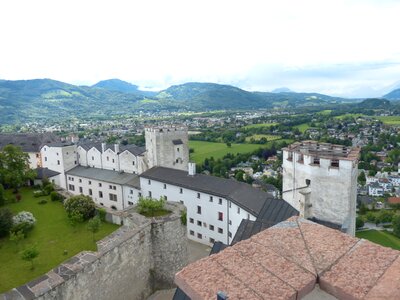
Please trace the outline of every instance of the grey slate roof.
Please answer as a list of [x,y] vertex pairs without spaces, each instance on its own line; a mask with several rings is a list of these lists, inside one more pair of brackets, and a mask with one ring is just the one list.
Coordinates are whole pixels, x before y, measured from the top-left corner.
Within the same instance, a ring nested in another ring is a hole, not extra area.
[[[207,193],[225,198],[230,200],[241,207],[247,210],[256,216],[258,216],[266,202],[269,202],[275,199],[271,195],[261,190],[252,187],[248,184],[239,182],[232,179],[226,179],[202,174],[198,174],[191,176],[185,171],[162,167],[155,167],[141,174],[140,176],[148,179],[152,179],[163,182],[191,189],[200,192]],[[277,205],[282,204],[281,200]]]
[[21,147],[22,151],[27,152],[39,152],[42,146],[47,143],[56,142],[60,141],[59,137],[53,134],[49,133],[22,133],[4,134],[3,132],[0,136],[0,150],[6,145],[10,144]]
[[[137,145],[131,144],[127,144],[129,145],[120,145],[120,153],[124,151],[128,151],[135,155],[136,156],[141,155],[144,151],[145,153],[145,148],[136,146]],[[83,143],[78,143],[78,146],[80,146],[87,151],[93,147],[97,149],[97,150],[101,152],[102,150],[102,143],[100,142],[87,142]],[[111,149],[113,152],[116,146],[113,144],[106,144],[106,148],[104,149]]]
[[139,176],[135,174],[125,173],[121,173],[116,171],[94,168],[78,166],[66,172],[67,175],[77,176],[86,178],[96,180],[123,185],[128,185],[132,186]]
[[60,173],[56,171],[48,169],[49,168],[43,168],[39,167],[34,170],[36,173],[36,179],[42,179],[46,177],[47,178],[51,178],[51,177],[59,175]]

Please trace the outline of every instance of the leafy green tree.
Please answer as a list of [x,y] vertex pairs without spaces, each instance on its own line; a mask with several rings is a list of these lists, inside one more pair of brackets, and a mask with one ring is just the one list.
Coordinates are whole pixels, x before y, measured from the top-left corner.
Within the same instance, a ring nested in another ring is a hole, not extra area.
[[400,238],[400,214],[396,214],[392,219],[392,223],[393,231],[394,235],[395,235]]
[[77,195],[70,198],[65,201],[64,205],[68,215],[68,217],[70,217],[74,214],[80,214],[83,218],[83,220],[87,220],[93,217],[95,213],[95,204],[92,199],[88,196],[81,195]]
[[101,222],[100,218],[97,216],[88,221],[88,223],[87,227],[90,232],[92,232],[93,236],[93,241],[95,241],[95,233],[97,233],[98,232],[100,228]]
[[359,209],[359,214],[362,215],[366,214],[368,210],[367,206],[363,203],[361,203]]
[[356,220],[356,228],[358,229],[363,227],[364,225],[365,224],[363,219],[359,217],[357,217]]
[[18,193],[18,188],[22,186],[27,180],[36,178],[35,172],[29,168],[29,155],[23,152],[20,147],[18,147],[11,145],[6,145],[0,153],[0,183],[2,183],[13,188]]
[[363,171],[359,174],[358,179],[358,183],[362,185],[363,187],[366,183],[366,176],[364,171]]
[[13,216],[11,210],[7,208],[1,208],[0,211],[0,238],[6,236],[9,232],[13,225],[13,221],[12,218]]
[[23,231],[21,229],[20,231],[14,232],[10,231],[10,238],[9,236],[10,241],[14,242],[16,247],[16,253],[19,249],[19,244],[25,237],[25,235]]
[[151,197],[140,197],[137,205],[137,209],[139,213],[147,216],[151,216],[151,217],[155,216],[156,212],[159,211],[163,210],[166,202],[164,198],[162,196],[159,200],[150,198]]
[[242,170],[238,170],[235,175],[235,179],[242,182],[245,182],[244,176],[245,174]]
[[229,141],[228,143],[227,141],[226,146],[230,148],[232,145]]
[[5,203],[5,193],[4,188],[2,184],[0,184],[0,206],[3,206]]
[[39,252],[36,247],[37,246],[31,246],[31,247],[23,251],[21,257],[23,260],[31,262],[31,270],[35,269],[34,268],[34,259],[39,256]]
[[74,211],[69,215],[68,216],[68,220],[71,226],[73,227],[74,231],[75,232],[78,224],[83,222],[84,220],[83,215],[78,211]]

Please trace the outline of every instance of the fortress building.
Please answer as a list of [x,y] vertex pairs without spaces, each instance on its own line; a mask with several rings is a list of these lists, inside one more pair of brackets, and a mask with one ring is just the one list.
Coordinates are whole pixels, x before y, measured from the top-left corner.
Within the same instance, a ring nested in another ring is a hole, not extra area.
[[356,148],[350,148],[340,145],[336,145],[311,141],[296,142],[283,150],[283,185],[282,198],[299,211],[299,215],[307,219],[317,220],[337,227],[351,235],[355,234],[356,203],[358,158],[360,149]]

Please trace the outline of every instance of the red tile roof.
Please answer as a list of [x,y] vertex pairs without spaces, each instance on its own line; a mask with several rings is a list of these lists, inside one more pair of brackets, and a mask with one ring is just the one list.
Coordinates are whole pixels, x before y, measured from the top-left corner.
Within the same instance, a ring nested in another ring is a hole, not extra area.
[[391,204],[400,204],[400,197],[389,197],[388,199],[388,203]]
[[393,250],[367,241],[352,237],[340,232],[297,217],[293,217],[253,236],[249,239],[238,243],[216,254],[198,261],[186,267],[176,275],[175,280],[177,284],[192,300],[201,299],[216,299],[217,291],[224,291],[230,299],[298,299],[306,295],[313,290],[318,280],[322,289],[340,299],[400,299],[400,251]]

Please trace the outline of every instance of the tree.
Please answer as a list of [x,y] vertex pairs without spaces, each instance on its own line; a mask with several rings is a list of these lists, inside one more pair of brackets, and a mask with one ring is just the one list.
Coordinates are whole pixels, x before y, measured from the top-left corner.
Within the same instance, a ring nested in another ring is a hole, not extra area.
[[27,180],[36,178],[35,172],[29,168],[29,155],[23,152],[20,147],[18,147],[11,145],[6,145],[0,153],[0,183],[2,183],[13,188],[14,188],[15,192],[18,192],[18,188],[22,186]]
[[356,228],[358,229],[364,227],[364,220],[362,218],[358,217],[356,219]]
[[228,143],[227,141],[226,146],[230,148],[232,145],[229,141]]
[[88,221],[88,229],[93,235],[93,241],[95,241],[95,233],[99,231],[101,223],[101,221],[99,217],[97,216]]
[[149,197],[140,197],[137,205],[137,209],[139,213],[147,216],[154,216],[157,211],[160,211],[164,209],[165,203],[166,202],[164,198],[162,196],[159,200],[153,199]]
[[74,228],[74,233],[76,230],[76,226],[84,221],[83,215],[79,212],[77,211],[73,211],[68,217],[69,222],[72,227]]
[[35,258],[39,255],[39,251],[37,250],[36,246],[31,246],[31,247],[27,249],[22,252],[21,258],[26,261],[30,261],[31,263],[31,270],[35,269],[34,268],[34,262],[33,262]]
[[363,186],[364,186],[366,182],[366,179],[365,172],[363,171],[359,174],[358,179],[358,183],[362,185]]
[[245,181],[244,177],[245,173],[241,170],[238,170],[235,175],[235,179],[239,181],[243,182]]
[[5,195],[4,188],[2,184],[0,184],[0,206],[3,206],[5,203]]
[[366,214],[368,210],[367,206],[363,203],[361,203],[359,209],[359,214],[362,215]]
[[93,217],[95,213],[95,204],[92,199],[88,196],[81,195],[77,195],[70,198],[65,201],[64,205],[68,215],[68,217],[70,217],[74,214],[80,214],[83,218],[83,220],[87,220]]
[[393,231],[394,235],[395,235],[400,238],[400,215],[398,214],[396,214],[392,219],[392,223]]
[[14,242],[16,247],[16,252],[18,251],[19,247],[18,247],[21,240],[23,240],[25,237],[25,235],[23,231],[21,229],[20,231],[14,232],[10,231],[10,238],[9,236],[10,241]]
[[6,208],[1,208],[0,211],[0,238],[7,235],[12,227],[13,226],[12,213],[10,209]]

